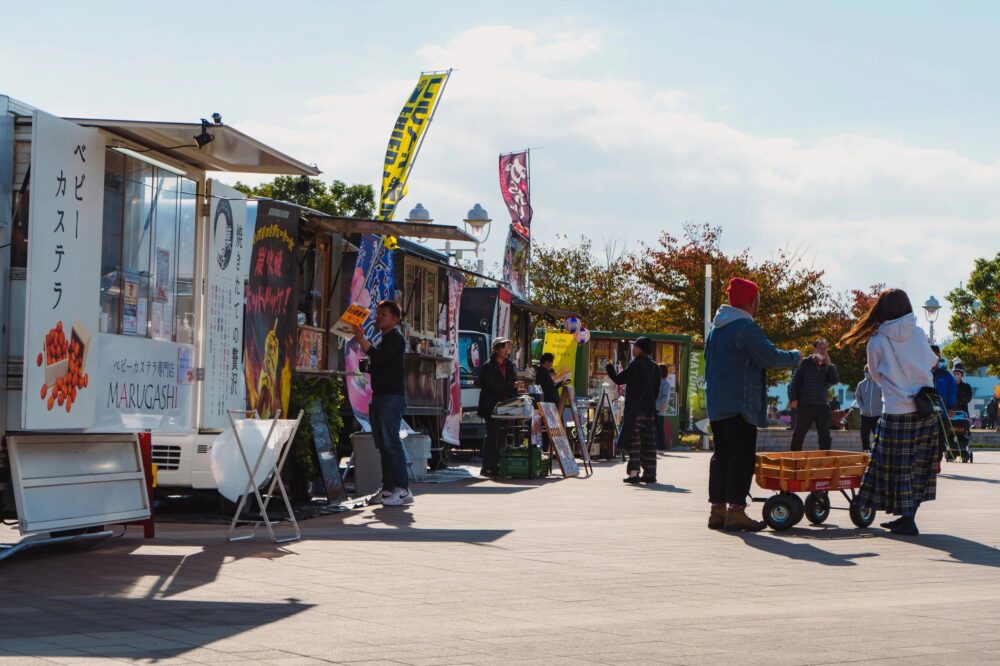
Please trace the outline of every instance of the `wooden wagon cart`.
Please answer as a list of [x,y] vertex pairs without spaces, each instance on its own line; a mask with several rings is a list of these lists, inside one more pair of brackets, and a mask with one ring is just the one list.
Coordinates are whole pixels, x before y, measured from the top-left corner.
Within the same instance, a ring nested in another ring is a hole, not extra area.
[[[756,482],[760,487],[778,492],[765,501],[763,513],[765,522],[776,531],[786,530],[797,524],[805,517],[813,524],[822,524],[829,517],[831,510],[830,492],[840,492],[847,501],[851,520],[858,527],[868,527],[874,520],[875,510],[859,506],[856,495],[869,460],[869,454],[832,450],[828,451],[773,452],[756,454]],[[808,493],[804,501],[798,496],[799,491]]]

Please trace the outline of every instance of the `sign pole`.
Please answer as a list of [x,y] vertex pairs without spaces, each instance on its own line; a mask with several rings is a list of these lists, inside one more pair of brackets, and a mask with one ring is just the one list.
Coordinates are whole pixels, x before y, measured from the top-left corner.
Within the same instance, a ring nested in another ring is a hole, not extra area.
[[[710,330],[712,318],[711,311],[712,269],[711,264],[705,264],[705,292],[704,315],[704,334],[703,339],[707,347],[707,340]],[[709,450],[710,448],[708,435],[702,435],[702,450]]]

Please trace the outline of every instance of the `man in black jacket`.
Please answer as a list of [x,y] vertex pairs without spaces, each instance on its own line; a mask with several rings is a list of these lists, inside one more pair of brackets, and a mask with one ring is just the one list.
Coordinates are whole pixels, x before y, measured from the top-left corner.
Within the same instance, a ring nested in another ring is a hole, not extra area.
[[608,377],[618,385],[626,384],[625,402],[621,427],[617,443],[618,448],[628,450],[627,476],[622,480],[629,484],[656,483],[656,398],[658,394],[661,374],[659,367],[651,357],[654,349],[652,339],[641,337],[635,341],[632,350],[633,359],[625,370],[619,373],[610,362],[606,367]]
[[547,352],[542,355],[536,373],[535,383],[541,388],[544,402],[558,403],[558,390],[553,375],[554,372],[553,367],[555,356],[551,353]]
[[813,354],[802,361],[794,374],[789,388],[790,406],[798,410],[791,445],[791,451],[801,451],[805,437],[813,423],[815,422],[821,450],[830,450],[832,446],[832,439],[830,435],[831,417],[831,408],[828,398],[829,388],[839,382],[839,376],[828,355],[828,342],[819,338],[813,345]]
[[516,368],[509,358],[512,348],[511,340],[504,338],[497,338],[492,342],[491,359],[480,369],[480,393],[478,407],[478,415],[486,421],[486,436],[482,449],[483,466],[479,475],[492,478],[499,476],[499,424],[493,417],[493,411],[497,404],[514,396],[524,388],[516,378]]
[[398,328],[401,317],[401,310],[395,301],[385,300],[378,303],[375,322],[382,335],[377,345],[368,340],[363,329],[357,326],[352,327],[355,337],[369,359],[373,398],[368,409],[374,443],[380,454],[382,471],[382,494],[376,499],[388,506],[396,506],[413,503],[413,493],[409,490],[405,456],[400,435],[400,427],[406,407],[404,384],[404,364],[405,340]]

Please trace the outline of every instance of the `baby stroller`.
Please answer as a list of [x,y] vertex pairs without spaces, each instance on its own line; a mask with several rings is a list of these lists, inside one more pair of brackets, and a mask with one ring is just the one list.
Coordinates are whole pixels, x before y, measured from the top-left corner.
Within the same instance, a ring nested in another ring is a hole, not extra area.
[[950,462],[955,461],[960,454],[962,463],[971,463],[973,460],[973,454],[970,446],[971,422],[967,413],[959,411],[956,411],[953,416],[949,419],[951,428],[954,435],[953,439],[957,452],[950,447],[946,454],[946,459]]
[[[954,417],[949,417],[942,398],[934,389],[928,391],[927,396],[930,400],[939,424],[939,450],[942,457],[950,463],[961,457],[963,462],[971,462],[972,456],[968,446],[969,421],[964,412],[956,412]],[[962,440],[958,437],[954,428],[956,422],[964,425],[966,435],[964,439],[964,450]]]

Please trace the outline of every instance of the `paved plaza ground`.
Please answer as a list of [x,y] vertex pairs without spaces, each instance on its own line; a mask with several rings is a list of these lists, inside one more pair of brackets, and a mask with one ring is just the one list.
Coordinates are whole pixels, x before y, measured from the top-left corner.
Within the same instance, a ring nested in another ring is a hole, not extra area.
[[[303,521],[304,541],[280,547],[262,541],[226,544],[223,526],[160,524],[156,540],[144,541],[135,527],[126,536],[87,552],[22,556],[0,565],[0,663],[82,663],[115,660],[151,663],[386,664],[815,664],[861,662],[868,664],[956,664],[1000,662],[1000,453],[978,451],[975,465],[946,464],[938,498],[920,511],[921,537],[890,537],[884,529],[854,529],[845,511],[836,511],[824,527],[802,525],[786,533],[728,534],[705,529],[708,454],[671,452],[660,457],[660,486],[630,487],[621,484],[622,464],[600,463],[593,478],[542,481],[476,482],[416,486],[417,503],[407,508],[372,508]],[[0,542],[16,539],[10,528],[0,528]]]

